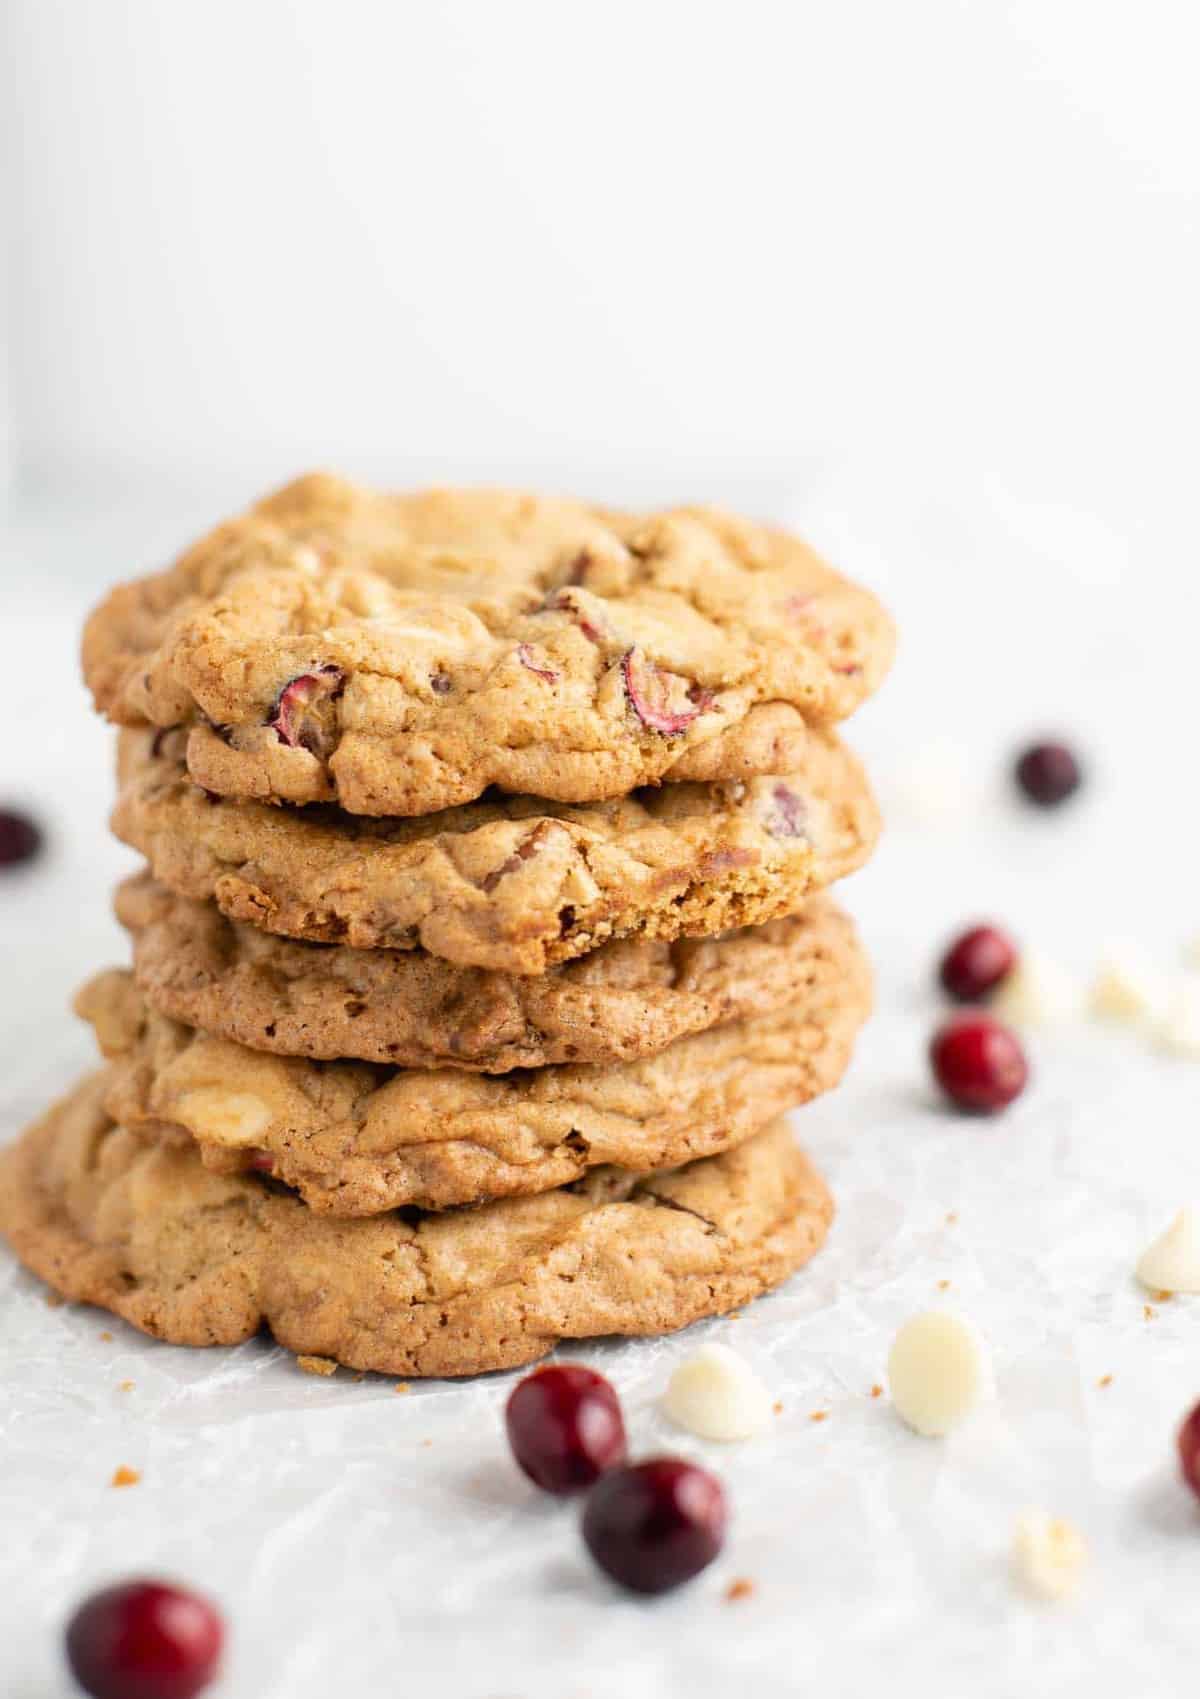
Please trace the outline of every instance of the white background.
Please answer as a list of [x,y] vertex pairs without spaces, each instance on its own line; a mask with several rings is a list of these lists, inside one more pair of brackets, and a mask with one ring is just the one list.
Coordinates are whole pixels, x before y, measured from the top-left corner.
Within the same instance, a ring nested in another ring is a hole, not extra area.
[[[948,1118],[928,1096],[921,1050],[937,1010],[927,976],[944,934],[980,913],[996,914],[1083,979],[1114,938],[1173,971],[1199,924],[1195,737],[1198,202],[1197,13],[1188,5],[444,5],[10,1],[0,8],[11,514],[0,550],[8,717],[0,792],[35,807],[52,834],[41,866],[0,883],[0,1136],[16,1130],[90,1058],[64,1002],[85,973],[122,955],[107,890],[132,859],[103,835],[110,746],[75,677],[76,627],[101,585],[157,562],[258,486],[319,462],[390,479],[503,477],[641,499],[717,495],[791,520],[893,605],[904,637],[896,675],[851,732],[878,775],[891,829],[879,858],[847,891],[880,968],[880,1011],[844,1091],[796,1118],[840,1200],[829,1249],[782,1294],[709,1331],[750,1354],[786,1407],[768,1440],[708,1457],[727,1477],[738,1516],[727,1558],[688,1593],[651,1607],[617,1599],[581,1559],[570,1513],[540,1504],[512,1473],[497,1435],[508,1378],[396,1396],[385,1382],[309,1381],[266,1345],[206,1355],[148,1345],[92,1313],[48,1309],[35,1282],[0,1264],[0,1694],[61,1699],[57,1626],[82,1589],[117,1572],[165,1568],[216,1591],[235,1629],[228,1699],[308,1699],[420,1689],[463,1699],[726,1699],[736,1684],[781,1694],[1168,1699],[1194,1688],[1200,1520],[1173,1477],[1172,1432],[1200,1390],[1194,1301],[1174,1300],[1147,1322],[1130,1269],[1145,1240],[1199,1187],[1196,1066],[1162,1059],[1133,1038],[1084,1025],[1034,1036],[1035,1085],[996,1126]],[[997,1358],[997,1405],[949,1446],[916,1441],[869,1397],[897,1321],[928,1302],[955,1302],[985,1327]],[[1036,1609],[1011,1589],[1004,1559],[1014,1516],[1029,1501],[1070,1515],[1094,1546],[1093,1580],[1074,1610]],[[1092,782],[1070,814],[1042,821],[1015,808],[1002,782],[1011,748],[1040,725],[1064,728],[1088,753]],[[621,1385],[638,1447],[671,1443],[653,1403],[689,1340],[586,1349]],[[120,1462],[144,1469],[142,1486],[117,1494],[104,1484]],[[736,1574],[759,1584],[741,1607],[721,1602]]]

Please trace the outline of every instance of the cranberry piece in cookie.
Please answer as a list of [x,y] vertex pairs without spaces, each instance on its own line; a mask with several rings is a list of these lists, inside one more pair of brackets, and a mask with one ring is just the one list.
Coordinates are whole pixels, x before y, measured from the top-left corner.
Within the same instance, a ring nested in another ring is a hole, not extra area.
[[27,815],[17,810],[0,809],[0,868],[14,866],[33,859],[40,851],[43,841],[42,829]]
[[94,1699],[194,1699],[216,1676],[224,1637],[222,1622],[214,1607],[198,1594],[158,1581],[133,1581],[96,1593],[74,1614],[66,1630],[66,1655],[72,1673],[81,1688]]
[[777,838],[800,838],[804,836],[808,812],[805,799],[786,784],[779,782],[772,787],[770,804],[765,820],[766,827],[771,836]]
[[626,651],[621,660],[622,673],[629,702],[644,725],[665,735],[677,735],[687,729],[697,717],[712,705],[712,693],[680,675],[654,665],[635,647]]
[[276,701],[267,722],[286,746],[304,748],[317,755],[325,755],[331,746],[336,723],[336,711],[332,706],[344,686],[344,672],[335,665],[323,665],[313,672],[296,676],[285,684]]
[[518,646],[517,653],[521,665],[536,676],[548,683],[553,683],[558,680],[559,674],[557,670],[540,665],[535,652],[528,643],[522,643]]
[[1067,800],[1081,785],[1083,776],[1079,760],[1065,743],[1048,741],[1032,745],[1019,756],[1014,768],[1014,777],[1020,789],[1029,800],[1041,807],[1057,807]]
[[583,1537],[594,1560],[616,1583],[642,1594],[663,1593],[695,1577],[716,1558],[723,1544],[729,1514],[721,1482],[708,1471],[679,1458],[662,1457],[606,1473],[590,1493],[583,1516]]
[[994,1113],[1010,1104],[1023,1090],[1028,1078],[1028,1065],[1020,1042],[1012,1031],[989,1015],[965,1012],[951,1018],[936,1033],[930,1045],[930,1060],[936,1078],[943,1091],[959,1108],[977,1113]]
[[940,964],[939,977],[944,990],[958,1002],[969,1003],[982,1000],[1006,979],[1016,965],[1017,951],[1013,941],[1000,929],[990,925],[979,925],[961,934],[946,951]]
[[506,1409],[506,1429],[515,1460],[528,1477],[546,1491],[564,1495],[590,1486],[607,1470],[625,1461],[626,1439],[622,1414],[615,1389],[603,1376],[577,1365],[550,1365],[524,1378],[511,1393]]

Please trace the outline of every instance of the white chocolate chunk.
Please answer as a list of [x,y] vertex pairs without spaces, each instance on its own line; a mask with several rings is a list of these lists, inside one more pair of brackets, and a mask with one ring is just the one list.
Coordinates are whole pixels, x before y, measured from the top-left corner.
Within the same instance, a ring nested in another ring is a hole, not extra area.
[[271,1107],[265,1100],[249,1092],[227,1090],[221,1086],[196,1087],[182,1094],[173,1107],[172,1116],[196,1136],[210,1138],[235,1147],[254,1145],[274,1118]]
[[990,1008],[1002,1018],[1022,1027],[1048,1026],[1068,1021],[1079,1016],[1080,999],[1077,987],[1069,974],[1054,960],[1040,952],[1023,949],[1016,964],[990,1001]]
[[964,1318],[945,1311],[927,1311],[910,1318],[896,1333],[889,1353],[887,1371],[892,1403],[904,1421],[922,1435],[941,1436],[962,1423],[992,1391],[992,1370],[987,1345],[972,1324]]
[[1152,1291],[1191,1294],[1200,1293],[1200,1213],[1192,1207],[1180,1210],[1167,1230],[1146,1249],[1137,1263],[1136,1274],[1141,1283]]
[[1155,1035],[1161,1048],[1170,1054],[1190,1059],[1200,1059],[1200,986],[1186,983],[1178,988],[1156,1028]]
[[1068,1522],[1039,1509],[1030,1509],[1017,1519],[1012,1549],[1013,1568],[1018,1580],[1031,1592],[1045,1599],[1065,1599],[1077,1592],[1087,1561],[1087,1547],[1080,1533]]
[[1100,1018],[1137,1023],[1148,1019],[1162,1002],[1161,988],[1151,973],[1140,963],[1129,957],[1117,956],[1102,963],[1089,988],[1088,1007],[1091,1014]]
[[729,1347],[716,1343],[706,1345],[674,1370],[662,1401],[663,1412],[678,1426],[702,1438],[726,1442],[750,1438],[770,1424],[771,1401],[765,1386],[747,1362]]

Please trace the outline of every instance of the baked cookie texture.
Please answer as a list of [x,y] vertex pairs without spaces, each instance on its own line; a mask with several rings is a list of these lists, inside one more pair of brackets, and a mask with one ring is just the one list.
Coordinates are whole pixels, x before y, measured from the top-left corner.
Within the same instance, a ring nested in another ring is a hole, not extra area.
[[112,823],[117,836],[143,852],[160,882],[186,897],[214,899],[223,913],[273,933],[360,948],[417,948],[458,964],[532,975],[623,935],[663,938],[716,933],[793,913],[807,896],[861,865],[874,845],[880,823],[860,765],[830,733],[809,733],[803,764],[792,773],[724,783],[678,783],[603,802],[568,806],[529,797],[497,797],[417,819],[370,819],[322,806],[301,810],[212,797],[187,777],[180,732],[125,731],[119,741],[120,792]]
[[424,951],[364,950],[285,939],[229,919],[214,904],[178,896],[143,873],[117,887],[116,916],[130,932],[136,982],[150,1008],[190,1026],[260,1051],[325,1060],[347,1058],[419,1068],[448,1067],[492,1073],[564,1063],[626,1062],[659,1052],[682,1037],[797,1003],[839,968],[852,948],[852,925],[829,898],[816,896],[796,915],[707,939],[620,938],[537,976],[507,975],[456,966]]
[[611,1334],[659,1334],[740,1305],[783,1280],[820,1248],[833,1212],[828,1190],[781,1122],[727,1153],[648,1177],[600,1167],[573,1187],[432,1215],[406,1211],[348,1221],[316,1214],[268,1179],[208,1171],[194,1149],[168,1142],[150,1143],[113,1123],[103,1108],[108,1081],[102,1072],[81,1084],[0,1156],[0,1228],[24,1263],[65,1298],[98,1304],[160,1339],[188,1345],[236,1345],[265,1326],[290,1350],[389,1374],[454,1376],[517,1366],[543,1355],[561,1339]]
[[471,801],[490,787],[567,803],[598,801],[660,780],[730,779],[789,770],[804,726],[843,719],[880,684],[893,652],[892,624],[874,597],[844,580],[794,536],[705,507],[636,516],[578,502],[495,490],[441,490],[390,496],[316,473],[300,479],[215,530],[169,569],[114,590],[88,622],[83,647],[84,672],[100,710],[122,725],[186,726],[186,759],[193,778],[213,793],[295,803],[336,801],[347,813],[386,816],[427,814]]
[[432,1209],[542,1191],[574,1182],[591,1168],[609,1163],[644,1173],[716,1154],[748,1138],[787,1110],[832,1088],[842,1076],[871,999],[867,962],[852,935],[845,932],[800,1001],[764,1015],[690,1035],[652,1056],[606,1065],[562,1065],[492,1076],[450,1070],[398,1069],[351,1061],[324,1063],[265,1054],[188,1028],[148,1010],[129,973],[112,969],[87,983],[75,1007],[91,1024],[111,1067],[104,1105],[117,1123],[153,1137],[167,1127],[197,1141],[206,1166],[228,1171],[252,1169],[275,1175],[319,1213],[353,1216],[412,1206]]

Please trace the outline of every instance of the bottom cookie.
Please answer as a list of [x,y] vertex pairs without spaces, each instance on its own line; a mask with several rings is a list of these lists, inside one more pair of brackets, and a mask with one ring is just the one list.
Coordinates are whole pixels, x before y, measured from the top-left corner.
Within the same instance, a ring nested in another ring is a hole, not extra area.
[[105,1307],[149,1334],[177,1344],[236,1345],[266,1326],[284,1347],[361,1369],[408,1376],[454,1376],[518,1366],[547,1353],[561,1338],[660,1334],[736,1307],[780,1282],[820,1249],[834,1209],[827,1189],[782,1120],[732,1151],[650,1176],[607,1166],[560,1190],[430,1215],[410,1210],[351,1220],[317,1216],[270,1179],[212,1173],[191,1147],[147,1143],[113,1123],[103,1111],[106,1075],[91,1075],[0,1156],[0,1228],[22,1261],[64,1297]]

